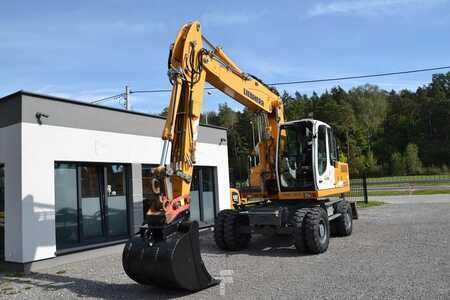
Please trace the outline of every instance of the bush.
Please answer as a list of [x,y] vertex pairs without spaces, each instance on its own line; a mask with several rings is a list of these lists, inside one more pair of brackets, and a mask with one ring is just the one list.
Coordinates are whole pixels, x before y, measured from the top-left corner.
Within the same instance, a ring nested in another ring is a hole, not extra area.
[[422,163],[419,157],[419,150],[417,145],[415,144],[409,143],[406,148],[405,150],[404,157],[404,162],[406,166],[407,174],[410,175],[414,175],[421,174],[423,171],[422,167]]
[[377,164],[377,161],[372,152],[370,152],[366,155],[368,156],[363,156],[364,160],[365,168],[365,173],[370,176],[381,176],[382,174],[382,170],[381,166]]
[[391,174],[395,176],[399,176],[407,174],[406,173],[406,167],[403,156],[398,152],[396,152],[391,155]]

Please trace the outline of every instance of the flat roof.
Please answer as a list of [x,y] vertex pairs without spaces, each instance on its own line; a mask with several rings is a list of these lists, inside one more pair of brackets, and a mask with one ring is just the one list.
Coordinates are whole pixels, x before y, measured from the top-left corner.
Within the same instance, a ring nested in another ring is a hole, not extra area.
[[[156,137],[160,138],[164,127],[164,117],[140,112],[131,111],[59,97],[20,90],[7,96],[0,98],[0,128],[6,127],[19,123],[24,123],[99,131]],[[226,139],[227,133],[227,128],[210,125],[201,124],[199,132],[199,142],[214,144],[220,144]],[[44,114],[44,118],[38,116]]]
[[[71,99],[62,97],[39,93],[23,90],[18,90],[18,91],[5,96],[0,98],[0,102],[1,101],[14,98],[18,96],[25,95],[40,98],[44,98],[48,100],[59,101],[79,105],[100,109],[110,110],[128,114],[132,114],[154,118],[165,120],[166,118],[158,115],[140,112],[127,110],[123,109],[110,107],[105,105],[89,103],[84,101]],[[201,123],[200,126],[205,127],[213,128],[223,130],[227,130],[227,128],[219,126]]]

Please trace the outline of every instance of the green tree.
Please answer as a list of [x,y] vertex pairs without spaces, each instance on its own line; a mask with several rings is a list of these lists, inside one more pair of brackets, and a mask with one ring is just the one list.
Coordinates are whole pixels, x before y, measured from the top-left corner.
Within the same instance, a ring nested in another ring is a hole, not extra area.
[[163,109],[159,114],[159,116],[163,117],[167,117],[168,111],[168,107],[164,107]]
[[398,152],[394,152],[391,156],[391,174],[396,176],[405,175],[406,175],[406,167],[403,156]]
[[406,170],[409,175],[414,175],[421,174],[422,172],[422,163],[419,157],[419,150],[417,145],[413,144],[409,143],[411,144],[408,144],[405,150],[404,159],[406,167]]

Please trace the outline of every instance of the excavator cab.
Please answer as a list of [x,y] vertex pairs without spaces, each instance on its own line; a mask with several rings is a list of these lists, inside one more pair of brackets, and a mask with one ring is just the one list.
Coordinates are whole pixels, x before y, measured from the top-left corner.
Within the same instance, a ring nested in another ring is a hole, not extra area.
[[288,122],[280,125],[279,139],[277,147],[277,168],[278,188],[280,192],[299,191],[318,191],[324,189],[328,189],[335,188],[337,184],[336,180],[335,171],[338,161],[338,151],[334,135],[329,125],[321,121],[310,119],[304,119],[296,121]]

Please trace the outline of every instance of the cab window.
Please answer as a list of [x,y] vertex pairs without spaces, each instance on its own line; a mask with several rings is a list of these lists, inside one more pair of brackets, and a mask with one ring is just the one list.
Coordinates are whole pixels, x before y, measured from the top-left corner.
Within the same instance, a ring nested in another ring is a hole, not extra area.
[[333,131],[329,128],[327,128],[328,140],[329,158],[330,163],[334,164],[333,163],[338,160],[337,146],[335,137]]
[[300,190],[307,190],[313,188],[312,151],[312,123],[308,122],[303,122],[284,126],[280,131],[280,136],[278,154],[278,170],[280,178],[280,185],[281,191]]
[[318,128],[318,141],[317,139],[318,147],[318,167],[319,175],[323,175],[325,172],[327,168],[327,151],[326,142],[327,144],[326,135],[326,126],[322,125],[321,124]]

